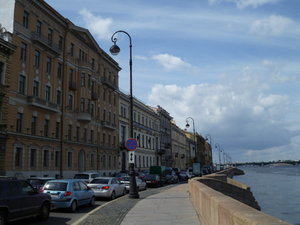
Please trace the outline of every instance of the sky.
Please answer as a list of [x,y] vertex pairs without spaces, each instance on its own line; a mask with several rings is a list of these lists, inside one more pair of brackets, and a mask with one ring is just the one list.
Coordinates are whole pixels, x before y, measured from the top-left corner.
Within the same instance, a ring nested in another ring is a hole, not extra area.
[[[213,149],[213,162],[219,162],[217,145],[236,162],[287,160],[300,160],[300,39],[300,0],[128,0],[63,0],[45,0],[57,11],[77,25],[89,29],[101,48],[110,54],[109,49],[112,44],[111,37],[115,31],[123,30],[129,33],[132,39],[133,61],[133,93],[136,98],[151,106],[159,105],[168,111],[180,128],[185,129],[186,118],[190,117],[194,119],[196,131],[204,137],[210,136]],[[129,38],[123,32],[114,36],[118,39],[117,43],[121,50],[119,56],[112,56],[123,70],[119,74],[120,90],[129,93]],[[188,130],[192,131],[192,125]]]

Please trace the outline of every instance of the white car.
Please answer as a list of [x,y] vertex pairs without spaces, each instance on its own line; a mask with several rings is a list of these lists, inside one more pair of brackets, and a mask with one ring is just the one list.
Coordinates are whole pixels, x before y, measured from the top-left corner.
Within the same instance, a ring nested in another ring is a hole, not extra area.
[[114,177],[96,177],[96,178],[92,180],[89,184],[87,184],[94,192],[95,193],[95,197],[100,197],[109,198],[113,200],[114,199],[119,196],[121,196],[126,194],[126,189],[125,185],[121,183]]
[[187,170],[181,170],[179,174],[179,178],[182,180],[187,180],[191,178],[192,176],[192,174]]
[[90,183],[94,178],[99,177],[100,177],[100,174],[99,173],[87,172],[80,172],[82,173],[78,173],[74,175],[74,179],[79,179],[85,181],[86,183]]
[[[139,191],[148,189],[147,188],[147,186],[146,182],[141,179],[137,177],[136,178],[136,183],[138,190]],[[123,177],[122,181],[121,179],[120,182],[124,184],[126,188],[126,191],[129,192],[130,188],[130,178],[128,175],[127,177]]]

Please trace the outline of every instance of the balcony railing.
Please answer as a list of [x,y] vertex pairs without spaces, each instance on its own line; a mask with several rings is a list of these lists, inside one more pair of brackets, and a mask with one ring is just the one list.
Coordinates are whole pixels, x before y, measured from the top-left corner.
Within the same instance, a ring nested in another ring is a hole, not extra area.
[[77,112],[77,119],[81,121],[90,122],[92,120],[91,113],[86,111],[82,112]]
[[69,81],[69,89],[72,90],[76,90],[77,89],[76,82],[72,81]]
[[97,93],[93,91],[92,90],[91,97],[92,100],[97,100],[99,96],[98,97],[98,93]]
[[31,35],[31,37],[34,43],[35,42],[41,44],[42,46],[50,50],[59,55],[60,53],[61,55],[62,50],[60,49],[58,45],[48,40],[48,38],[36,32],[32,32]]
[[55,112],[60,112],[60,106],[58,104],[52,103],[44,99],[39,98],[34,96],[28,96],[27,98],[27,102],[31,105],[37,107],[48,110]]
[[116,129],[116,125],[110,122],[106,121],[101,121],[101,125],[104,127],[111,129]]
[[92,64],[86,60],[85,60],[78,58],[76,60],[76,64],[80,67],[88,68],[92,69]]
[[101,80],[102,83],[107,86],[115,90],[118,89],[117,85],[115,84],[110,80],[104,77],[102,77]]

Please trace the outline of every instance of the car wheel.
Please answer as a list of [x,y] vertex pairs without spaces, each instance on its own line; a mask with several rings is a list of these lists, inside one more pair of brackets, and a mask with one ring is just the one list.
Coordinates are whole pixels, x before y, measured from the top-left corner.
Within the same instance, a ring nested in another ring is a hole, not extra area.
[[50,208],[50,204],[46,202],[44,203],[43,203],[42,207],[41,205],[39,216],[38,214],[38,219],[44,221],[48,219],[49,218]]
[[0,225],[6,225],[7,223],[7,216],[6,212],[2,211],[0,211]]
[[95,204],[95,197],[92,197],[92,198],[89,204],[90,206],[94,206]]
[[115,191],[113,191],[111,195],[111,200],[114,200],[116,197]]
[[71,212],[75,212],[77,207],[77,204],[75,200],[71,203],[71,205],[69,209]]

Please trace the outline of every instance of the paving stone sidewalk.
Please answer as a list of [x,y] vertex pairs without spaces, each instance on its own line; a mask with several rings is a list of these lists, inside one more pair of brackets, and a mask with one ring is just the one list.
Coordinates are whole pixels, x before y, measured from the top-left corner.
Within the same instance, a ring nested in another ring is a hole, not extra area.
[[90,214],[84,220],[79,223],[76,223],[76,225],[120,225],[123,220],[128,212],[140,201],[148,197],[161,192],[168,189],[172,187],[172,185],[171,185],[160,188],[154,189],[149,189],[146,191],[139,192],[140,198],[138,199],[132,199],[128,197],[128,195],[125,196],[117,199],[111,202],[109,202],[103,206],[101,206],[94,211]]
[[75,225],[148,225],[152,224],[159,225],[200,225],[197,215],[189,198],[188,189],[187,184],[180,184],[178,185],[171,185],[156,189],[146,190],[148,191],[139,192],[141,198],[137,199],[131,199],[127,196],[117,199],[102,206],[91,213],[81,222]]

